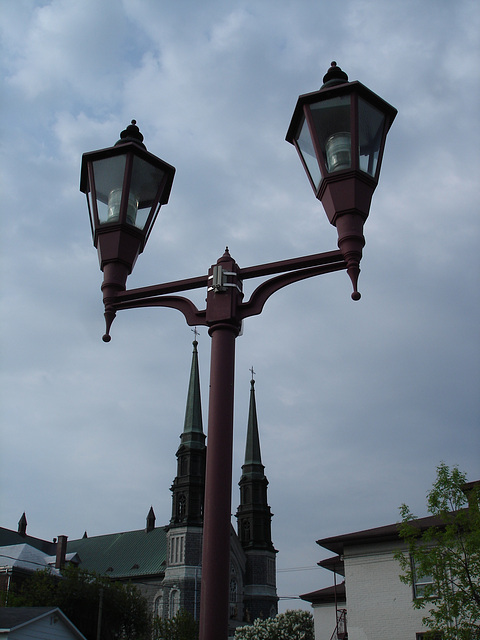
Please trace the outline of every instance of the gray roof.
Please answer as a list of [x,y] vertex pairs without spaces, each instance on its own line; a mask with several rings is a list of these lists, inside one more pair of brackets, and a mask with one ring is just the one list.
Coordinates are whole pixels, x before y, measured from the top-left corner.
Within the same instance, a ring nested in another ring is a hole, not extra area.
[[[317,540],[317,544],[339,555],[342,555],[345,547],[353,545],[364,544],[374,544],[380,542],[388,542],[400,540],[399,530],[400,524],[396,523],[388,525],[360,531],[330,537]],[[428,517],[414,519],[409,523],[414,527],[422,531],[431,527],[441,527],[445,525],[445,521],[437,516],[426,516]]]
[[53,572],[59,573],[50,565],[55,564],[55,557],[49,555],[27,543],[13,545],[0,547],[0,568],[15,568],[30,571],[40,570],[48,568]]
[[68,627],[72,634],[80,640],[86,640],[83,635],[63,613],[61,610],[55,607],[0,607],[0,633],[4,633],[9,632],[32,623],[43,618],[48,615],[55,614],[57,619],[61,619],[65,626]]
[[47,613],[54,612],[57,608],[49,606],[51,607],[0,607],[0,630],[3,631],[13,629],[37,618],[42,617]]
[[56,552],[56,543],[52,541],[48,541],[27,535],[22,535],[15,531],[0,527],[0,546],[7,546],[25,543],[40,550],[49,555],[54,555]]
[[306,594],[300,595],[301,599],[315,604],[334,603],[336,602],[342,605],[346,603],[346,594],[345,583],[343,582],[337,585],[325,588],[312,592]]

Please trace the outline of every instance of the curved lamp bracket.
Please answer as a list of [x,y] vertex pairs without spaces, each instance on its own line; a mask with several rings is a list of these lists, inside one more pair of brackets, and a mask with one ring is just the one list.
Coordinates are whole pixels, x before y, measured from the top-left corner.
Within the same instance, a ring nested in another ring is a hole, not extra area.
[[322,265],[304,269],[290,273],[285,273],[264,282],[256,288],[247,302],[240,305],[240,310],[239,315],[241,319],[260,314],[265,304],[269,297],[282,288],[290,284],[312,277],[335,271],[343,270],[347,267],[345,263],[340,263],[336,265]]
[[[347,263],[340,251],[333,251],[240,269],[229,275],[237,277],[239,287],[225,286],[213,292],[209,287],[207,294],[207,305],[210,309],[199,310],[190,299],[168,294],[207,287],[210,283],[208,275],[126,291],[115,291],[111,297],[104,297],[105,307],[106,332],[103,337],[104,342],[110,342],[110,329],[117,311],[126,309],[150,307],[164,307],[176,309],[183,314],[189,326],[212,326],[222,322],[231,322],[239,326],[243,319],[261,313],[265,303],[272,294],[290,284],[315,276],[346,269]],[[241,298],[238,294],[243,280],[274,275],[279,274],[263,282],[255,289],[247,302],[240,302]]]
[[181,312],[184,316],[189,326],[195,326],[206,325],[206,311],[199,310],[192,301],[186,298],[178,296],[158,296],[153,298],[141,300],[114,303],[106,306],[105,314],[106,324],[106,332],[102,338],[104,342],[109,342],[111,337],[109,332],[117,311],[126,309],[152,307],[166,307],[175,309]]

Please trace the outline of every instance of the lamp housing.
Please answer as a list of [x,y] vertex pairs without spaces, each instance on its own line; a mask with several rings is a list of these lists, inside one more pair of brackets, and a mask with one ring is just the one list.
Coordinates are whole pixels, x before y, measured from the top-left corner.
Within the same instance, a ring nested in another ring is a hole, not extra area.
[[349,82],[346,74],[333,62],[323,80],[324,84],[319,91],[301,95],[298,99],[286,137],[296,148],[316,197],[321,201],[331,224],[338,228],[338,245],[347,261],[354,286],[354,299],[360,298],[355,285],[364,244],[363,225],[368,216],[372,197],[378,182],[386,136],[397,113],[396,109],[358,81]]
[[[295,146],[316,196],[324,204],[329,221],[335,224],[335,218],[352,205],[356,205],[367,218],[371,197],[378,182],[386,136],[397,113],[396,109],[358,81],[348,82],[348,76],[333,62],[332,66],[325,76],[322,88],[318,91],[302,95],[298,99],[287,134],[286,140]],[[344,184],[352,181],[352,189],[348,198],[329,186],[339,182]],[[335,211],[331,205],[336,205]]]
[[101,270],[105,271],[107,264],[117,264],[125,274],[130,274],[138,256],[144,248],[159,212],[161,205],[168,202],[175,172],[175,168],[147,151],[135,121],[130,124],[121,134],[119,141],[112,147],[86,153],[82,157],[80,190],[86,194],[94,245],[98,252]]

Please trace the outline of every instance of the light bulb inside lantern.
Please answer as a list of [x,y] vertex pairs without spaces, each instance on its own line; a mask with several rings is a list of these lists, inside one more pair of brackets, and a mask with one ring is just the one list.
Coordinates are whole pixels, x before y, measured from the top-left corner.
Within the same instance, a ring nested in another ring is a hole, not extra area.
[[351,134],[348,132],[340,132],[330,136],[327,140],[325,145],[327,169],[330,173],[336,171],[351,168]]
[[[110,192],[108,200],[108,213],[107,222],[118,222],[119,220],[120,208],[122,196],[122,190],[120,187],[119,189],[115,189]],[[136,221],[138,206],[138,200],[134,193],[130,193],[128,199],[126,222],[132,226],[136,226]]]

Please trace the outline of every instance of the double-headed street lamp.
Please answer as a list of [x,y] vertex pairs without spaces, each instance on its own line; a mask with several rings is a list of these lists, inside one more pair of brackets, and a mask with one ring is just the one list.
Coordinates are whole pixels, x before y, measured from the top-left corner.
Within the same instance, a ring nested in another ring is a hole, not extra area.
[[[338,250],[244,268],[240,268],[226,250],[206,275],[127,291],[126,282],[138,256],[142,252],[162,204],[167,204],[174,177],[175,169],[147,151],[135,121],[128,126],[114,147],[83,154],[80,189],[86,194],[93,236],[104,277],[102,286],[106,323],[105,342],[110,340],[110,328],[118,310],[154,306],[175,308],[183,313],[189,326],[206,325],[212,339],[211,350],[207,461],[206,466],[200,619],[200,640],[226,640],[228,632],[230,533],[233,429],[235,341],[244,318],[260,314],[267,299],[284,286],[314,276],[346,269],[353,283],[352,299],[358,300],[357,282],[364,241],[363,227],[378,180],[386,135],[398,111],[359,82],[349,82],[346,74],[333,61],[320,90],[299,97],[286,138],[296,147],[317,198],[321,200],[330,221],[338,230]],[[170,294],[206,287],[206,308],[200,311],[189,298]],[[243,280],[264,276],[275,276],[259,284],[248,301],[243,301]]]

